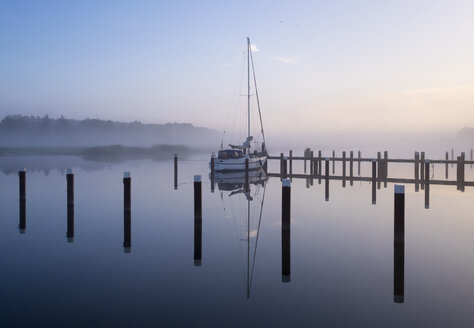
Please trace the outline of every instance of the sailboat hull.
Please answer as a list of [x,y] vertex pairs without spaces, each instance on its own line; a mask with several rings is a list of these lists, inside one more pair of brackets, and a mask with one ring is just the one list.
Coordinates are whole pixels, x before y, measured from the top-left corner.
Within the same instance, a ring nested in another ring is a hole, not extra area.
[[[246,167],[245,166],[245,158],[239,158],[235,159],[215,159],[214,167],[215,171],[245,171]],[[249,170],[255,170],[263,168],[266,161],[266,156],[260,156],[256,157],[249,157]],[[211,163],[209,163],[209,167],[211,168]]]

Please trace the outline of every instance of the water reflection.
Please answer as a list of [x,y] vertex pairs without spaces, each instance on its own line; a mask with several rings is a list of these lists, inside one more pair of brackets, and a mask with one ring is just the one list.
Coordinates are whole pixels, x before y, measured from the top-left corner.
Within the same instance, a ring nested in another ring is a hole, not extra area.
[[[230,208],[230,213],[226,213],[232,219],[239,222],[244,231],[239,232],[240,236],[239,239],[244,249],[242,253],[246,253],[246,266],[245,270],[246,274],[245,280],[246,288],[246,297],[250,299],[250,295],[253,279],[261,224],[265,197],[266,185],[268,177],[263,169],[258,170],[227,172],[216,172],[214,176],[215,183],[217,184],[223,206],[225,212]],[[251,245],[253,243],[253,253]],[[233,205],[227,203],[234,203]]]

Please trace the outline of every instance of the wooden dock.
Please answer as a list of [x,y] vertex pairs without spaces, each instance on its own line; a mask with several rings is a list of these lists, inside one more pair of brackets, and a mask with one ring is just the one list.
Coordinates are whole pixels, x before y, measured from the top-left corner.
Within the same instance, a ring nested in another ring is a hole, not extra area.
[[[268,160],[280,160],[280,168],[279,172],[268,172],[268,176],[272,177],[304,179],[309,179],[311,186],[314,179],[342,180],[345,187],[345,181],[349,180],[352,184],[353,181],[373,181],[378,183],[380,189],[380,183],[383,182],[385,187],[387,183],[397,183],[414,184],[417,192],[419,184],[423,190],[425,184],[434,185],[456,185],[458,190],[464,191],[464,186],[474,186],[474,181],[465,181],[465,168],[468,164],[472,169],[473,159],[473,149],[470,150],[470,160],[466,160],[464,151],[454,160],[454,151],[451,149],[451,159],[449,159],[449,152],[445,152],[445,159],[429,159],[425,157],[425,152],[415,152],[413,158],[389,158],[387,151],[377,153],[377,157],[362,157],[361,151],[357,151],[357,157],[354,156],[355,151],[350,151],[348,157],[346,151],[342,151],[341,156],[336,156],[336,152],[332,150],[332,157],[323,156],[321,151],[316,152],[308,148],[304,152],[304,156],[293,156],[293,150],[289,151],[288,156],[281,152],[280,156],[269,156]],[[413,178],[389,178],[388,173],[389,163],[404,163],[413,165]],[[445,165],[445,180],[430,180],[429,172],[430,165]],[[361,163],[375,163],[376,169],[373,170],[373,175],[369,177],[360,177]],[[304,161],[304,172],[294,172],[293,165],[293,161]],[[456,180],[448,180],[449,163],[453,168],[456,164]],[[335,175],[335,162],[342,162],[342,175]],[[354,164],[357,164],[357,177],[354,173]],[[331,161],[332,167],[332,175],[329,174],[329,167]],[[323,174],[323,164],[327,166]]]

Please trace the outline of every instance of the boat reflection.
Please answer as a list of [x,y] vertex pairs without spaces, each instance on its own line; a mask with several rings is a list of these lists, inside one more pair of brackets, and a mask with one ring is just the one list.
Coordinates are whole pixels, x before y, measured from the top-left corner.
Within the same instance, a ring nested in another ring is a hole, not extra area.
[[[263,186],[268,179],[268,177],[263,169],[256,170],[245,171],[223,172],[215,172],[214,177],[210,174],[210,179],[216,183],[219,190],[222,191],[232,191],[231,195],[238,193],[245,193],[246,189],[250,189],[250,185],[259,185]],[[249,186],[245,187],[247,183]]]
[[234,242],[239,244],[240,254],[239,258],[246,258],[246,265],[244,264],[246,292],[246,298],[249,298],[252,284],[259,237],[265,196],[266,184],[268,177],[263,169],[250,171],[220,172],[216,172],[214,176],[210,175],[211,180],[217,184],[226,219],[230,220],[237,224],[242,229],[235,229],[241,231],[231,231],[237,235],[233,237]]

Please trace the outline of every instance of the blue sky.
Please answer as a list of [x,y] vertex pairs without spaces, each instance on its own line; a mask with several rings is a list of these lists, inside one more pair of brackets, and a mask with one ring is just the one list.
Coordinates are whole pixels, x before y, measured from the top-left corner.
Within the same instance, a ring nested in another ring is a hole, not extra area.
[[13,113],[72,117],[76,118],[95,117],[114,120],[154,122],[186,122],[222,129],[233,103],[246,36],[250,36],[259,51],[255,52],[256,69],[265,122],[268,130],[279,131],[283,128],[293,132],[336,131],[433,130],[450,130],[474,124],[474,19],[474,1],[166,1],[1,1],[0,10],[0,116]]

